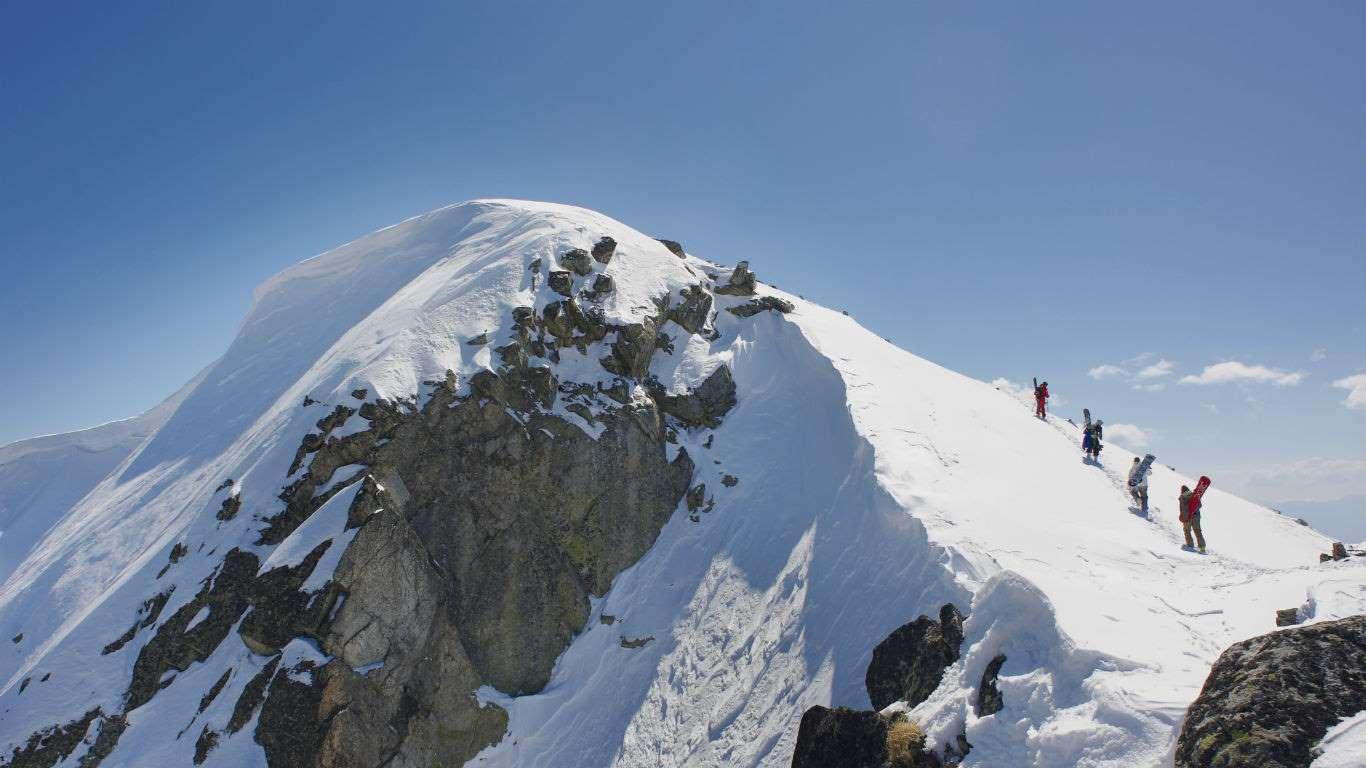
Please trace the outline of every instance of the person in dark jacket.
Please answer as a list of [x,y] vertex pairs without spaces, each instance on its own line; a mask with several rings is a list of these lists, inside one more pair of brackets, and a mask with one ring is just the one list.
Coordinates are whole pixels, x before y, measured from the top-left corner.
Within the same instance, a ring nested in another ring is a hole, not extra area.
[[1041,384],[1037,384],[1037,379],[1034,379],[1036,383],[1034,393],[1036,401],[1036,410],[1035,415],[1041,419],[1046,419],[1046,402],[1049,396],[1048,385],[1046,381]]
[[1084,454],[1093,461],[1097,461],[1102,447],[1103,423],[1100,419],[1093,422],[1087,422],[1084,428],[1084,437],[1082,445]]
[[[1184,484],[1181,488],[1179,500],[1180,519],[1182,523],[1186,549],[1193,549],[1198,542],[1199,553],[1205,554],[1206,546],[1200,526],[1200,502],[1194,498],[1192,490]],[[1195,542],[1192,542],[1192,531],[1194,532]]]

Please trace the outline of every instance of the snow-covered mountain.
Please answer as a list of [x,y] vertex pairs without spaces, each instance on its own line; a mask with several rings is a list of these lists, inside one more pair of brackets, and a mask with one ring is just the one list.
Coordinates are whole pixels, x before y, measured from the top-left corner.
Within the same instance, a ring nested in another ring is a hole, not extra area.
[[[11,520],[35,520],[0,593],[0,765],[181,765],[788,766],[803,713],[814,705],[870,706],[864,678],[874,647],[902,624],[951,602],[966,614],[961,656],[929,699],[910,709],[936,749],[963,735],[973,745],[964,766],[1170,766],[1184,715],[1225,647],[1275,629],[1276,610],[1294,607],[1308,624],[1366,612],[1366,557],[1319,564],[1333,542],[1310,528],[1212,487],[1204,501],[1209,556],[1182,551],[1174,499],[1191,476],[1155,467],[1150,518],[1131,511],[1122,481],[1133,456],[1110,445],[1098,466],[1082,463],[1077,428],[1056,417],[1040,422],[1009,383],[971,380],[892,346],[845,316],[756,281],[744,264],[723,267],[587,209],[521,201],[474,201],[419,216],[304,262],[264,283],[232,347],[154,417],[121,432],[101,464],[87,461],[73,438],[38,471],[11,455],[0,462],[0,489]],[[986,666],[1000,655],[1001,712],[980,717],[971,703]],[[30,478],[69,472],[74,482],[51,491]]]

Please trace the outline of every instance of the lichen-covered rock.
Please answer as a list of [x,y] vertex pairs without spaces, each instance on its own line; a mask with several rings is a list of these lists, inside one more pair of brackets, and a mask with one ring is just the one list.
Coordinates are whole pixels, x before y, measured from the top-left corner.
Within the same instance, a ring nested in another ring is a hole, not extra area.
[[591,255],[594,260],[605,265],[609,263],[616,251],[617,243],[611,236],[604,236],[597,241],[592,248]]
[[951,603],[941,607],[939,622],[923,615],[897,629],[874,649],[872,660],[865,674],[865,683],[873,708],[880,710],[895,702],[904,700],[912,707],[928,698],[938,686],[946,668],[957,660],[962,639],[962,616]]
[[1263,768],[1304,768],[1312,763],[1314,746],[1337,721],[1366,709],[1366,616],[1355,617],[1277,631],[1234,644],[1218,657],[1200,694],[1189,709],[1176,746],[1175,768],[1233,768],[1238,765]]

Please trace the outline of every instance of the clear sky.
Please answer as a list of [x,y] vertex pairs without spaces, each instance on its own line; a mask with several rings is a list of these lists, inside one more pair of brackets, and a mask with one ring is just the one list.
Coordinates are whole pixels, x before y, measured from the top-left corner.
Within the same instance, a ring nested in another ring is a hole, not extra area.
[[1132,444],[1146,442],[1163,460],[1269,502],[1366,494],[1366,379],[1342,381],[1366,371],[1366,4],[1340,3],[457,3],[58,3],[9,3],[0,30],[0,345],[6,388],[0,442],[85,426],[141,412],[169,394],[226,347],[257,283],[287,265],[404,218],[459,199],[504,195],[588,205],[717,260],[749,259],[763,279],[851,313],[869,327],[916,353],[984,380],[1047,378],[1068,415],[1087,405]]

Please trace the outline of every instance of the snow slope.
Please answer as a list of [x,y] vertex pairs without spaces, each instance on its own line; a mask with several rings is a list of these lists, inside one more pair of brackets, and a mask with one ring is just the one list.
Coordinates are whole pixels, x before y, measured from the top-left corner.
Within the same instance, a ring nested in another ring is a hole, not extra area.
[[130,455],[177,407],[181,398],[193,385],[193,381],[170,398],[139,416],[75,432],[37,437],[0,446],[0,580],[1,584],[52,525],[62,519],[73,506]]
[[[1131,456],[1109,445],[1101,468],[1081,463],[1078,433],[1064,421],[1039,422],[1012,390],[966,378],[900,350],[840,314],[766,287],[796,305],[792,314],[716,315],[714,340],[680,333],[673,354],[656,356],[651,372],[673,391],[696,384],[723,362],[735,375],[739,400],[707,446],[701,434],[680,436],[717,505],[696,523],[679,510],[641,561],[618,576],[539,694],[512,698],[487,687],[479,695],[511,712],[508,737],[472,762],[482,766],[787,766],[801,713],[815,703],[867,707],[862,678],[873,647],[897,626],[950,600],[969,612],[963,658],[915,714],[938,744],[965,729],[974,749],[967,765],[1136,766],[1168,764],[1181,718],[1219,652],[1233,642],[1274,629],[1274,609],[1299,605],[1310,622],[1366,611],[1366,570],[1360,559],[1319,566],[1328,538],[1213,487],[1204,499],[1208,556],[1181,552],[1173,499],[1186,478],[1159,465],[1152,478],[1153,519],[1131,513],[1121,481]],[[422,397],[424,381],[486,368],[512,308],[553,299],[526,267],[610,233],[620,245],[608,269],[618,287],[604,307],[610,321],[641,317],[654,299],[722,269],[693,255],[680,260],[653,239],[599,214],[562,205],[478,200],[417,217],[302,263],[265,282],[231,348],[191,386],[170,416],[54,525],[0,588],[0,637],[25,636],[0,651],[0,755],[36,731],[98,706],[117,712],[135,652],[99,652],[134,620],[143,601],[175,584],[162,618],[186,603],[228,548],[241,547],[272,563],[292,562],[319,541],[344,536],[331,502],[277,548],[254,545],[260,518],[275,513],[296,446],[325,410],[363,388],[368,398]],[[104,766],[189,765],[199,721],[222,725],[247,680],[265,664],[232,634],[205,663],[194,664],[139,710]],[[988,660],[1007,654],[1000,678],[1007,709],[979,720],[968,701]],[[249,725],[210,753],[206,765],[265,765]],[[561,362],[575,381],[610,381],[593,349]],[[193,716],[201,696],[231,666],[235,671],[211,707]],[[214,515],[228,494],[238,494],[244,514],[222,523]],[[298,640],[284,651],[293,660],[318,651]],[[159,576],[177,542],[190,553]],[[496,338],[486,347],[463,342],[486,331]],[[717,296],[721,310],[742,300]]]

